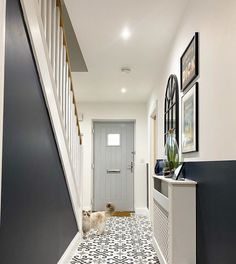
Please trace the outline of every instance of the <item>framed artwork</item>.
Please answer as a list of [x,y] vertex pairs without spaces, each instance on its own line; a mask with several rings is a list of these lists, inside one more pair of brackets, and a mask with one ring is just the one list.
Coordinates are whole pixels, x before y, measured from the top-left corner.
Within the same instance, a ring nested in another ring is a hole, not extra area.
[[198,76],[199,72],[199,68],[198,49],[198,42],[199,36],[198,38],[198,33],[195,33],[194,37],[192,39],[181,57],[180,65],[181,70],[180,74],[181,78],[180,83],[181,81],[181,89],[182,91]]
[[188,92],[184,94],[182,98],[182,138],[181,136],[182,144],[182,153],[186,153],[198,151],[198,83],[195,83]]
[[181,164],[176,168],[172,177],[174,180],[178,180],[179,177],[183,169],[184,165],[184,163]]

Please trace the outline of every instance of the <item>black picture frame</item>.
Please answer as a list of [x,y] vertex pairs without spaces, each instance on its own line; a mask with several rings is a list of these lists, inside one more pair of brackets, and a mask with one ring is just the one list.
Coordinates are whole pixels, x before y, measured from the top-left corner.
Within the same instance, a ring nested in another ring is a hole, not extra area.
[[178,180],[179,176],[180,176],[184,166],[184,163],[181,164],[176,168],[172,177],[172,179],[177,180]]
[[194,36],[185,50],[180,60],[180,75],[181,91],[183,91],[198,77],[199,73],[199,34],[197,31]]
[[199,86],[197,81],[182,97],[182,110],[181,108],[182,116],[181,130],[182,132],[181,139],[182,153],[198,152],[198,90]]

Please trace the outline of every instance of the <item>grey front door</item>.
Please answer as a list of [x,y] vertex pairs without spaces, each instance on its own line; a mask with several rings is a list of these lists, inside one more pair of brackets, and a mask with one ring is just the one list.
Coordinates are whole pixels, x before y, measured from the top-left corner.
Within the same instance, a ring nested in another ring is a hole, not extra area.
[[108,202],[112,202],[115,206],[117,211],[134,211],[134,203],[133,199],[134,193],[134,138],[134,122],[94,122],[94,199],[93,210],[97,211],[104,210],[105,204]]

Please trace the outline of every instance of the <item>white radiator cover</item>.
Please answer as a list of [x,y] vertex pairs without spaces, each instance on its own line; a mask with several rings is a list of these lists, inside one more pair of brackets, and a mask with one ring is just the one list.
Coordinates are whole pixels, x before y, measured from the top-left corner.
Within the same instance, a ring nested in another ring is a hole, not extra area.
[[[154,213],[153,218],[153,223],[154,233],[153,237],[154,245],[158,255],[161,264],[196,264],[196,182],[188,180],[182,181],[177,181],[165,178],[162,176],[154,176],[155,180],[160,182],[160,190],[153,189],[153,209]],[[161,186],[168,185],[168,194],[163,194]]]

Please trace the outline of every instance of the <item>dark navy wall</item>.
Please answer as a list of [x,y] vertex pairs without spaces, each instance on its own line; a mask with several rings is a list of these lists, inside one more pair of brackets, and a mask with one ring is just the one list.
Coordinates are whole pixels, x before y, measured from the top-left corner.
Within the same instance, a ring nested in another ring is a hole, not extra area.
[[7,0],[6,39],[5,89],[4,116],[3,161],[2,196],[2,220],[0,228],[0,263],[7,264],[56,264],[70,242],[78,231],[69,196],[62,167],[44,99],[23,19],[19,0]]
[[[185,162],[184,168],[182,172],[181,176],[195,181],[197,182],[196,204],[197,210],[197,264],[236,264],[236,161],[206,161],[204,162]],[[162,160],[157,160],[160,167],[156,166],[156,175],[159,171]],[[154,181],[154,188],[158,189],[157,181]]]
[[205,162],[186,162],[183,172],[186,178],[194,180],[198,182],[197,191],[197,264],[236,264],[236,161],[209,161]]

